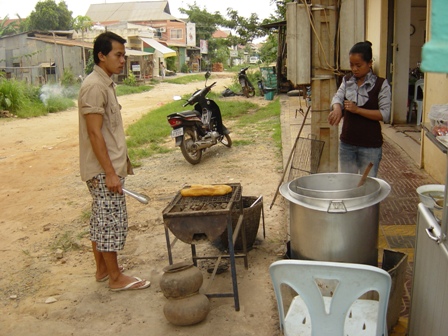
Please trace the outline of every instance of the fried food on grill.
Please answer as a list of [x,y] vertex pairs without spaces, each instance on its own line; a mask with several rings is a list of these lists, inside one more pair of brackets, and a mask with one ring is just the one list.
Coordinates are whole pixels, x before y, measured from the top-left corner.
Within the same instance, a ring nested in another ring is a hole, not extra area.
[[180,191],[182,196],[188,197],[201,196],[220,196],[225,195],[231,192],[232,192],[232,187],[228,185],[192,185],[188,188],[185,188]]

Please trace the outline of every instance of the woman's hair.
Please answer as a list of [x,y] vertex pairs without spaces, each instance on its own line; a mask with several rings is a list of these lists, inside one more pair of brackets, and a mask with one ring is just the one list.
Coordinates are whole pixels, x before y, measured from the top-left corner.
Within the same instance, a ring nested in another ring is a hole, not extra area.
[[99,55],[98,57],[99,52],[106,56],[112,49],[112,41],[115,41],[121,44],[127,43],[126,42],[126,40],[120,36],[112,32],[104,32],[97,36],[94,43],[94,49],[93,47],[94,57],[94,61],[97,66],[100,62]]
[[365,41],[363,42],[359,42],[354,45],[350,50],[349,54],[361,54],[364,61],[368,62],[372,61],[372,43],[369,41]]

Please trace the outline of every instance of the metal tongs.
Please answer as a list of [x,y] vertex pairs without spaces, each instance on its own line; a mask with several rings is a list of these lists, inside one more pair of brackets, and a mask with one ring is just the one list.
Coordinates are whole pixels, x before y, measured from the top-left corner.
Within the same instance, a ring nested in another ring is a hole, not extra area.
[[140,202],[140,203],[147,204],[149,203],[149,197],[146,195],[133,191],[127,189],[122,187],[122,192],[134,198]]

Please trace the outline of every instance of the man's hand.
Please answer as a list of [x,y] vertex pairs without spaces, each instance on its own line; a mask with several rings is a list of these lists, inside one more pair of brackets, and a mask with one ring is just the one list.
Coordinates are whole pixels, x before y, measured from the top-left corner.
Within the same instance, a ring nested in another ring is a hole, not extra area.
[[105,183],[109,191],[116,193],[122,194],[122,186],[120,178],[114,171],[113,173],[107,174],[106,175]]

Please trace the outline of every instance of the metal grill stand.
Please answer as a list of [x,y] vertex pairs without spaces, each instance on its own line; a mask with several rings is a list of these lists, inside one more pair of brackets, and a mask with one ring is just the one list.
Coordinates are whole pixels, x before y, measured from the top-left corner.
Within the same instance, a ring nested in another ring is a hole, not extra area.
[[[248,269],[246,234],[243,218],[243,208],[241,184],[229,184],[232,188],[232,192],[223,196],[219,196],[183,197],[179,192],[170,203],[163,211],[163,216],[168,254],[169,264],[173,264],[172,249],[178,239],[191,246],[192,259],[195,266],[197,266],[197,260],[204,259],[215,259],[215,265],[210,279],[205,291],[206,297],[234,297],[235,310],[240,311],[235,258],[243,258],[245,268]],[[233,291],[226,293],[207,293],[210,286],[213,281],[218,269],[219,264],[222,258],[230,258],[230,263]],[[196,245],[206,240],[213,241],[219,237],[224,231],[227,226],[228,254],[222,254],[211,256],[198,256],[196,252]],[[236,254],[234,248],[235,241],[240,233],[241,235],[243,248],[243,252]],[[238,223],[233,231],[232,213],[239,213]],[[170,231],[176,237],[171,243],[170,236]]]

